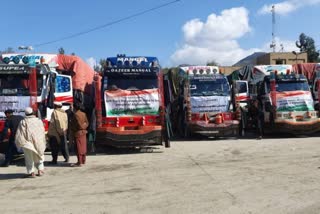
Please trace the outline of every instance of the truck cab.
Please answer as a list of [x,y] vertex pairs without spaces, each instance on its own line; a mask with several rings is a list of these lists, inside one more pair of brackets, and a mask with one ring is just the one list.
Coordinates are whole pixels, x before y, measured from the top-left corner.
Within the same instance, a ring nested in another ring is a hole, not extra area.
[[137,147],[151,145],[161,145],[164,141],[166,147],[169,147],[169,140],[166,134],[164,111],[165,111],[163,85],[163,75],[157,58],[145,56],[131,56],[119,55],[116,57],[111,57],[107,58],[107,66],[103,74],[102,95],[101,99],[102,113],[102,120],[101,125],[97,127],[97,143],[107,145],[118,147]]
[[228,136],[238,135],[239,129],[239,121],[233,109],[234,107],[231,101],[231,89],[228,80],[223,74],[219,73],[219,68],[216,66],[187,66],[179,68],[179,110],[180,132],[184,137],[188,137],[197,134],[209,137]]
[[257,94],[256,100],[257,98],[261,103],[262,110],[264,114],[264,129],[274,132],[281,132],[297,134],[302,133],[300,134],[312,133],[320,130],[320,122],[318,113],[314,108],[314,103],[307,78],[302,74],[296,74],[292,69],[291,65],[266,65],[264,66],[254,66],[254,72],[255,78],[251,81],[256,88]]
[[[73,97],[71,76],[60,74],[56,71],[57,63],[57,54],[39,54],[35,53],[33,54],[9,53],[7,54],[2,54],[1,60],[4,64],[0,64],[0,102],[4,103],[0,109],[1,117],[5,109],[12,109],[15,113],[24,115],[24,108],[30,106],[39,111],[39,116],[44,120],[45,128],[47,130],[51,115],[54,101],[59,101],[68,105],[64,105],[65,110],[72,102]],[[32,75],[33,70],[37,74],[33,77]]]

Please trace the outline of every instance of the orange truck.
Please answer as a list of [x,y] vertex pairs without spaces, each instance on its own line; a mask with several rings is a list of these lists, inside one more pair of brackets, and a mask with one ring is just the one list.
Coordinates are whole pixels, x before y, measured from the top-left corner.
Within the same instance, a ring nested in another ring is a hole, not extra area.
[[140,56],[133,56],[117,55],[119,56],[107,58],[107,65],[103,73],[101,96],[98,102],[101,102],[100,116],[98,121],[96,145],[108,145],[116,147],[138,147],[152,145],[164,145],[170,148],[170,140],[167,131],[167,123],[165,115],[166,114],[164,102],[163,75],[158,59],[156,57]]

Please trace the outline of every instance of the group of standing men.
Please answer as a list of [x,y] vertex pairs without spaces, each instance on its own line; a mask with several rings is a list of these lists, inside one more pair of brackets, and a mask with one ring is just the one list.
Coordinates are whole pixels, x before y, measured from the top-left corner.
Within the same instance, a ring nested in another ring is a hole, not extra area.
[[[27,177],[35,177],[36,175],[35,171],[37,170],[37,175],[41,177],[44,173],[44,154],[46,147],[46,141],[44,125],[41,119],[35,116],[33,109],[28,106],[25,110],[25,117],[18,115],[14,115],[12,110],[5,110],[6,119],[5,126],[1,136],[1,142],[8,133],[8,130],[10,130],[8,145],[5,156],[5,161],[2,166],[6,167],[9,166],[14,154],[17,150],[22,150],[24,154],[26,169],[27,167]],[[55,102],[49,125],[48,134],[47,132],[52,157],[52,161],[48,163],[55,165],[57,163],[59,151],[61,151],[64,158],[65,158],[65,162],[69,162],[69,149],[67,139],[68,137],[70,143],[75,145],[78,162],[69,166],[75,167],[79,167],[86,163],[87,142],[86,138],[87,130],[89,123],[86,114],[80,110],[79,106],[75,105],[66,111],[62,110],[62,103],[58,102]]]
[[62,104],[58,102],[54,102],[54,110],[52,114],[48,131],[49,142],[52,152],[52,160],[50,163],[54,165],[57,164],[57,161],[59,150],[61,151],[64,158],[65,158],[65,162],[69,162],[69,151],[67,141],[67,134],[70,142],[75,144],[77,155],[78,160],[76,164],[72,164],[71,166],[82,166],[86,161],[87,142],[86,140],[87,128],[89,124],[86,114],[80,110],[79,106],[74,105],[74,109],[70,108],[67,113],[62,109]]

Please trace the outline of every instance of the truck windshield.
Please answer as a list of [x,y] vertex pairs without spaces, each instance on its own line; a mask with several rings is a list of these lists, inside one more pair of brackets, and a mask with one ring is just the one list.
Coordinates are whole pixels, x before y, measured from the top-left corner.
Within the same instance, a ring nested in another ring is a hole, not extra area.
[[[297,90],[304,91],[310,91],[308,83],[305,81],[292,81],[288,82],[282,81],[280,81],[276,83],[276,90],[277,92],[294,91],[299,91]],[[268,88],[269,93],[270,91],[270,84],[268,84],[267,86]]]
[[151,89],[158,88],[158,82],[157,77],[147,77],[149,78],[142,77],[138,76],[140,77],[111,77],[105,78],[104,83],[104,88],[105,90],[116,89],[129,90],[133,91],[140,90]]
[[228,96],[230,93],[230,89],[227,81],[225,78],[213,79],[215,78],[212,78],[208,79],[191,79],[190,82],[190,90],[191,96]]
[[[29,90],[30,86],[29,74],[18,74],[20,75],[14,74],[0,74],[0,96],[16,96],[14,95],[23,96],[29,96],[30,94]],[[43,82],[43,76],[41,75],[37,75],[37,96],[41,95],[41,91]]]

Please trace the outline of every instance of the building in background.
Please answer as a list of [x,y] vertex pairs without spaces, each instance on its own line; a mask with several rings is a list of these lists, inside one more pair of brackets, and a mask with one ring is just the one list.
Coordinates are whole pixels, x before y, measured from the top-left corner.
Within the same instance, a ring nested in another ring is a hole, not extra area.
[[303,53],[292,51],[294,52],[272,52],[268,53],[264,52],[256,52],[242,59],[233,65],[231,66],[220,66],[220,70],[227,75],[231,73],[231,72],[247,65],[266,65],[287,64],[291,64],[289,65],[300,63],[307,63],[308,61],[308,56],[306,52],[301,52]]
[[256,65],[267,65],[286,64],[291,64],[289,65],[300,63],[305,63],[309,62],[307,60],[308,57],[306,52],[298,53],[300,52],[296,52],[292,51],[294,52],[275,52],[267,53],[263,55],[258,56],[256,59]]

